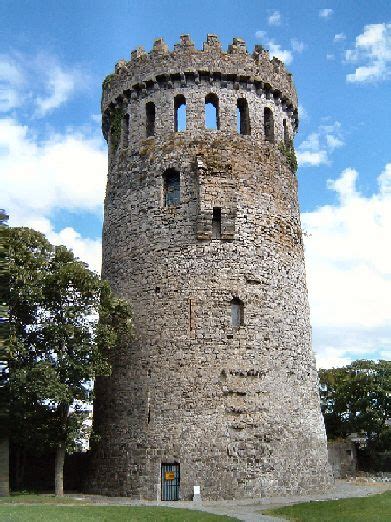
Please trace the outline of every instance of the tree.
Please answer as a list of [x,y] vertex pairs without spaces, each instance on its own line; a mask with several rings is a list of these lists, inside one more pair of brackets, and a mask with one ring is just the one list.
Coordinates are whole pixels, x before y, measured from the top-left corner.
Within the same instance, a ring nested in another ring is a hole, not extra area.
[[333,439],[340,437],[345,437],[352,433],[358,433],[364,436],[369,447],[384,447],[385,441],[391,442],[391,429],[388,423],[391,418],[391,361],[384,361],[358,360],[345,367],[319,371],[321,402],[328,438]]
[[8,356],[6,342],[8,335],[8,282],[9,278],[8,255],[8,229],[7,225],[8,217],[4,210],[0,209],[0,496],[5,496],[9,494],[9,439],[8,428],[9,424],[8,413]]
[[63,495],[63,469],[65,453],[74,449],[83,418],[77,414],[77,405],[91,399],[91,383],[97,375],[108,375],[110,371],[109,356],[121,338],[130,335],[130,311],[127,303],[113,296],[107,283],[102,281],[98,275],[87,268],[86,264],[77,259],[72,252],[63,246],[52,246],[42,234],[27,228],[9,228],[10,244],[9,266],[10,272],[10,396],[11,428],[15,437],[19,437],[21,443],[56,448],[55,477],[55,491],[57,495]]

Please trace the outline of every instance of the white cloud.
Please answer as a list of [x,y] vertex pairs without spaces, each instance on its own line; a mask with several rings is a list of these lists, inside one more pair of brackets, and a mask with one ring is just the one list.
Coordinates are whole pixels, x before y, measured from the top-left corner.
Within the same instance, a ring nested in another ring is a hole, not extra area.
[[99,124],[100,127],[102,121],[102,117],[100,113],[98,114],[92,114],[91,116],[91,120],[95,123]]
[[337,136],[332,134],[326,134],[326,140],[327,146],[330,152],[334,151],[337,148],[341,148],[344,144],[343,140]]
[[324,9],[319,10],[319,17],[326,19],[330,18],[333,14],[334,13],[333,9],[328,8],[324,8]]
[[307,120],[309,117],[308,113],[304,106],[299,103],[298,108],[299,119],[302,120]]
[[24,78],[21,70],[18,65],[13,62],[7,55],[0,55],[0,112],[7,112],[19,106],[23,103],[23,97],[19,96],[19,91],[24,83]]
[[322,164],[327,164],[328,160],[327,151],[311,151],[307,150],[305,151],[297,151],[297,159],[300,166],[308,165],[309,166],[318,166]]
[[0,112],[9,112],[16,108],[26,106],[35,117],[42,117],[67,102],[76,91],[84,89],[88,82],[88,77],[77,68],[67,68],[60,64],[54,56],[43,54],[32,56],[26,56],[18,53],[0,55]]
[[271,12],[267,19],[269,27],[270,26],[280,26],[281,24],[281,13],[277,10],[275,10]]
[[335,55],[330,53],[329,53],[327,54],[326,55],[326,60],[331,61],[335,60]]
[[364,62],[364,65],[358,65],[354,73],[351,73],[346,76],[347,81],[353,83],[381,81],[389,79],[391,75],[391,23],[367,24],[362,33],[356,37],[355,43],[355,47],[346,51],[345,56],[346,61],[350,63],[355,63]]
[[76,74],[63,71],[60,67],[56,66],[57,67],[50,68],[47,72],[47,77],[48,95],[44,97],[38,96],[36,100],[37,108],[36,114],[40,117],[44,116],[49,112],[63,105],[69,98],[75,89],[76,85],[77,76]]
[[300,54],[304,51],[305,47],[305,44],[301,41],[300,41],[296,38],[292,38],[291,41],[291,47],[293,51],[298,53]]
[[291,51],[289,50],[283,49],[280,45],[276,43],[272,40],[271,39],[268,43],[269,50],[271,55],[279,59],[287,65],[291,64],[293,60],[293,55]]
[[378,178],[378,191],[369,198],[361,194],[357,187],[358,172],[351,168],[345,169],[337,179],[328,181],[328,188],[336,193],[338,200],[335,205],[325,205],[312,212],[302,214],[303,229],[310,234],[305,237],[307,272],[315,350],[319,355],[319,366],[326,367],[335,364],[341,364],[359,357],[380,358],[391,346],[391,248],[386,238],[391,237],[391,163],[388,163]]
[[261,39],[263,39],[267,37],[267,35],[266,31],[260,30],[259,30],[255,32],[255,38],[263,40]]
[[1,195],[2,205],[14,216],[39,214],[47,217],[54,208],[63,208],[71,210],[80,209],[93,212],[100,212],[104,195],[107,167],[106,153],[99,138],[86,137],[79,132],[51,136],[47,141],[39,143],[26,126],[21,125],[14,119],[8,118],[0,121],[0,173],[2,190]]
[[341,349],[333,346],[322,346],[321,352],[318,352],[314,349],[316,357],[317,368],[320,369],[321,368],[326,369],[340,367],[348,365],[351,361],[351,358],[345,355],[346,351],[341,353]]
[[101,141],[96,138],[90,138],[78,133],[52,136],[47,142],[39,143],[26,126],[22,126],[12,119],[0,120],[0,182],[2,188],[0,206],[10,214],[10,225],[15,226],[27,226],[39,230],[47,235],[49,241],[55,244],[63,244],[73,249],[76,255],[86,262],[95,270],[100,271],[101,257],[101,239],[84,238],[72,228],[67,227],[56,233],[50,221],[52,211],[62,209],[80,212],[90,212],[101,215],[103,202],[107,168],[106,152],[102,148]]
[[344,366],[354,360],[359,359],[376,359],[387,358],[387,353],[389,353],[391,340],[390,331],[384,328],[358,328],[341,327],[337,328],[327,327],[313,327],[313,342],[315,350],[318,368],[327,368]]
[[334,42],[337,43],[345,40],[346,39],[346,35],[343,33],[337,33],[339,34],[335,34],[334,38]]
[[263,42],[264,45],[269,49],[270,55],[275,57],[279,59],[287,65],[290,65],[292,62],[294,57],[294,53],[302,53],[305,48],[305,44],[297,39],[295,38],[291,39],[291,49],[283,49],[281,45],[277,43],[274,39],[269,37],[266,31],[260,30],[255,32],[255,37]]
[[69,211],[88,212],[101,215],[103,203],[107,168],[107,156],[100,139],[86,136],[79,132],[70,133],[63,135],[52,135],[46,142],[39,142],[26,126],[20,125],[16,120],[10,118],[0,121],[0,181],[2,189],[0,207],[5,208],[10,215],[10,225],[15,226],[27,226],[45,233],[50,241],[55,244],[63,244],[73,249],[76,255],[88,263],[95,270],[100,271],[101,255],[101,239],[84,238],[72,228],[67,227],[56,233],[51,222],[51,214],[54,210],[65,209]]
[[344,142],[342,138],[341,124],[336,122],[331,125],[320,125],[316,132],[309,133],[306,139],[301,142],[296,151],[298,162],[300,166],[318,166],[322,164],[328,164],[330,160],[329,156],[334,150],[343,146]]
[[22,224],[24,226],[28,226],[43,233],[52,244],[59,245],[64,245],[68,248],[73,250],[74,254],[83,261],[87,263],[91,269],[99,273],[101,270],[102,248],[100,239],[83,238],[80,234],[71,227],[67,227],[56,233],[49,219],[36,217]]

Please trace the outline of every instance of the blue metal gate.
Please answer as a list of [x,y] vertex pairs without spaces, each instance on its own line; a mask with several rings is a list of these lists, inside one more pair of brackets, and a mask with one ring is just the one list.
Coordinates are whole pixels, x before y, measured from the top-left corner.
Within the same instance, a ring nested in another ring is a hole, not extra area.
[[161,499],[164,501],[174,501],[179,500],[180,474],[180,466],[178,463],[168,464],[161,464]]

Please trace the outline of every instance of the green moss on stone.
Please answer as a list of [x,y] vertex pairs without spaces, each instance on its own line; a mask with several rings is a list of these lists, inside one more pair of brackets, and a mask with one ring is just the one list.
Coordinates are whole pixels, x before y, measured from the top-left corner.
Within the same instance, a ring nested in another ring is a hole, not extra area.
[[108,87],[109,87],[112,80],[115,76],[115,74],[113,73],[106,76],[102,83],[102,89],[104,90]]
[[287,144],[283,142],[279,143],[279,148],[280,152],[284,155],[288,162],[293,172],[296,172],[298,167],[297,160],[294,148],[293,142],[294,141],[290,140]]
[[110,116],[110,141],[112,149],[116,150],[120,142],[121,136],[121,132],[122,120],[124,115],[124,111],[120,108],[116,108],[111,111]]

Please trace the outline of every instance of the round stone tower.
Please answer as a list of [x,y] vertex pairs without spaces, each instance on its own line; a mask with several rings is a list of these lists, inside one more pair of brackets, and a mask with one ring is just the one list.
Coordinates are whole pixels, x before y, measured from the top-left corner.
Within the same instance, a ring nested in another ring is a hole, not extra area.
[[[103,237],[103,276],[108,279],[114,291],[132,303],[134,318],[134,338],[113,356],[112,376],[97,380],[93,423],[101,438],[92,451],[90,490],[100,493],[150,499],[192,499],[196,485],[204,499],[226,499],[306,492],[324,487],[329,481],[325,430],[320,410],[315,362],[311,347],[311,334],[292,139],[297,128],[297,98],[291,75],[280,61],[259,46],[249,55],[243,40],[236,38],[225,53],[215,35],[209,35],[200,52],[185,34],[171,53],[162,39],[157,39],[150,54],[140,48],[131,53],[131,61],[121,61],[103,83],[103,131],[109,146],[109,166]],[[214,129],[206,128],[205,107],[215,120]]]

